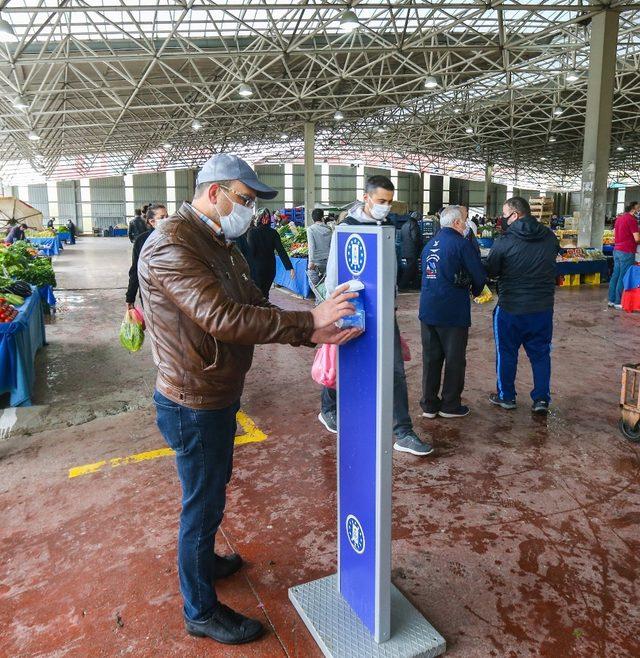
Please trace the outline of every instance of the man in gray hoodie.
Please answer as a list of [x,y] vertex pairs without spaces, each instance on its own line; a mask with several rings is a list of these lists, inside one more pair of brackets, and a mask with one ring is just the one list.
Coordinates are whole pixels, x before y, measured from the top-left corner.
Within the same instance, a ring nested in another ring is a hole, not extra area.
[[[394,377],[393,394],[394,450],[406,452],[419,456],[425,456],[432,453],[434,449],[428,442],[423,442],[415,433],[409,411],[407,385],[398,324],[394,317]],[[390,210],[394,195],[395,187],[387,176],[371,176],[365,183],[364,203],[353,206],[342,223],[352,225],[383,223]],[[318,418],[329,431],[337,434],[337,399],[336,390],[324,387],[322,393],[322,407]],[[328,295],[338,287],[338,264],[337,233],[333,232],[327,264],[326,288]],[[395,283],[397,264],[394,259],[394,271],[388,275],[393,277]]]
[[[332,230],[324,221],[324,211],[319,208],[315,208],[312,213],[313,224],[307,228],[307,233],[308,247],[309,251],[308,256],[308,266],[307,275],[311,284],[315,287],[325,275],[326,271],[332,235]],[[318,303],[324,300],[318,299]]]

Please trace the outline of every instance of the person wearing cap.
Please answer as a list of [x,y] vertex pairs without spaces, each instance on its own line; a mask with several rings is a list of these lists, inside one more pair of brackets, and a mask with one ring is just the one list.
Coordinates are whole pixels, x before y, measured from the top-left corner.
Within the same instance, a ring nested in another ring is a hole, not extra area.
[[250,278],[248,264],[231,241],[245,233],[250,223],[256,198],[273,199],[278,193],[260,181],[249,165],[236,155],[218,154],[206,162],[199,173],[193,201],[185,204],[149,236],[141,252],[138,267],[140,291],[144,303],[147,328],[158,373],[154,396],[158,426],[167,444],[175,451],[177,469],[182,488],[182,508],[178,541],[178,570],[187,633],[229,644],[249,643],[264,632],[261,622],[237,613],[218,601],[213,580],[231,575],[243,565],[239,555],[223,557],[214,553],[216,533],[224,515],[226,486],[231,476],[236,420],[246,375],[252,363],[254,345],[268,343],[307,345],[318,343],[343,344],[360,333],[352,330],[338,330],[333,323],[355,311],[344,285],[324,303],[309,311],[285,311],[269,304]]

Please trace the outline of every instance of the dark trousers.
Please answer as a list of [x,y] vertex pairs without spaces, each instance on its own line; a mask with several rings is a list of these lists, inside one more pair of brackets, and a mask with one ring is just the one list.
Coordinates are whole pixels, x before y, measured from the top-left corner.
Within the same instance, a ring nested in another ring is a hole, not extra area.
[[553,329],[553,310],[517,315],[509,313],[497,305],[494,311],[494,333],[496,348],[497,392],[503,400],[516,400],[515,382],[520,345],[524,346],[532,368],[534,384],[531,396],[534,401],[543,400],[550,402],[550,386],[551,364],[550,354]]
[[[423,352],[423,396],[421,402],[421,406],[426,413],[436,413],[440,411],[447,413],[456,412],[461,405],[461,397],[464,387],[466,367],[466,352],[469,328],[465,327],[435,326],[421,323],[421,332]],[[444,378],[441,377],[444,364]]]
[[[394,318],[394,365],[393,418],[394,426],[393,431],[396,439],[400,439],[413,430],[413,426],[409,411],[407,386],[401,345],[399,328],[396,320]],[[321,399],[323,413],[331,412],[335,413],[337,408],[337,394],[335,389],[323,387]]]
[[223,517],[226,498],[226,486],[231,477],[236,426],[236,415],[240,406],[239,402],[220,410],[197,410],[181,406],[168,399],[156,391],[154,397],[157,414],[157,424],[166,442],[176,453],[176,462],[178,474],[182,487],[182,507],[178,540],[178,567],[180,587],[184,602],[184,615],[188,620],[201,621],[208,619],[217,604],[217,598],[213,583],[214,573],[214,554],[215,536]]
[[269,299],[269,293],[275,277],[275,259],[273,267],[268,267],[256,265],[254,266],[254,270],[252,275],[256,284],[261,291],[265,299]]
[[399,288],[404,290],[419,287],[418,266],[418,257],[402,258],[403,264],[399,284]]

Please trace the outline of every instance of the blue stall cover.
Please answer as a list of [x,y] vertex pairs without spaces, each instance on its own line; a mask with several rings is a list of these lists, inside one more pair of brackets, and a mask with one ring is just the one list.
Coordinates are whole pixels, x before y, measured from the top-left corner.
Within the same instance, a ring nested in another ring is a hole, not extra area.
[[47,256],[51,256],[58,255],[63,247],[60,238],[58,236],[46,238],[32,237],[28,238],[30,243],[41,251]]
[[279,286],[286,288],[290,290],[304,298],[309,297],[311,292],[307,276],[308,258],[300,258],[290,257],[296,275],[295,280],[291,281],[289,272],[284,267],[280,259],[276,257],[276,273],[274,283]]
[[608,263],[606,259],[602,259],[598,260],[588,260],[576,262],[569,261],[556,263],[556,276],[575,274],[601,273],[601,280],[604,281],[608,279]]
[[36,353],[46,342],[44,319],[40,295],[33,288],[33,293],[19,309],[19,314],[13,322],[0,325],[0,393],[10,392],[10,406],[31,406],[31,393],[35,379],[35,370],[34,365]]

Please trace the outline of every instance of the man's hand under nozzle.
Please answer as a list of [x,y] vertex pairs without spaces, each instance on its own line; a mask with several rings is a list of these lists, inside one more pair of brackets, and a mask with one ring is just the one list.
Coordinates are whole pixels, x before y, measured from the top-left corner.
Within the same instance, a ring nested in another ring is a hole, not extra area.
[[316,329],[311,336],[311,342],[318,344],[331,344],[342,345],[359,336],[363,333],[361,329],[352,328],[340,330],[335,325],[331,325],[321,329]]
[[350,288],[347,283],[335,289],[331,297],[321,304],[314,308],[311,312],[314,318],[314,329],[321,329],[335,323],[342,318],[355,314],[355,307],[348,301],[358,296],[358,293],[350,293],[346,291]]

